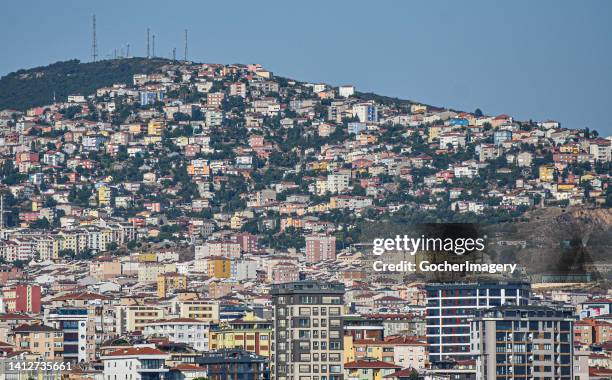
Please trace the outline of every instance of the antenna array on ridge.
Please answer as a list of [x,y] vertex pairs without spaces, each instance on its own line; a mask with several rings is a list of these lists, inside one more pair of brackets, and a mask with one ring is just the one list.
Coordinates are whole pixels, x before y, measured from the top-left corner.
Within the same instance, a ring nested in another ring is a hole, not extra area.
[[146,52],[146,57],[149,58],[150,58],[150,30],[148,27],[146,32],[147,34],[146,39],[147,37]]
[[184,34],[184,60],[187,61],[188,53],[188,31],[189,30],[185,29]]
[[92,38],[92,61],[96,63],[98,56],[97,38],[96,29],[96,15],[94,14],[92,18],[92,29],[93,33]]

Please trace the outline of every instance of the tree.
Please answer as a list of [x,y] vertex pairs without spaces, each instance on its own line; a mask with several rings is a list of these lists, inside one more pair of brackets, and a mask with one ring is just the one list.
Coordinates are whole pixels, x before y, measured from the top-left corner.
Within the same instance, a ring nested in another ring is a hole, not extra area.
[[30,228],[35,229],[48,229],[50,228],[50,224],[49,220],[45,217],[46,218],[38,219],[30,224]]
[[12,160],[6,160],[0,168],[0,177],[3,183],[7,185],[14,185],[19,183],[24,180],[26,176],[19,173],[19,172],[15,167]]
[[75,257],[75,253],[74,250],[70,249],[59,250],[59,257],[66,258],[73,258]]
[[134,250],[138,245],[137,241],[136,240],[132,240],[127,243],[127,248],[130,250]]
[[479,118],[483,116],[483,113],[480,108],[476,108],[476,110],[474,112],[474,116]]

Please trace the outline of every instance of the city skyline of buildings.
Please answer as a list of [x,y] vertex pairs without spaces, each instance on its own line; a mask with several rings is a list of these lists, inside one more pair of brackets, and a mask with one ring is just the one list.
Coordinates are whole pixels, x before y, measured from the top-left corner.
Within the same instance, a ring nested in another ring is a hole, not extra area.
[[[535,376],[557,380],[604,376],[612,364],[608,247],[612,140],[588,129],[567,129],[555,120],[521,121],[510,115],[488,115],[479,110],[463,112],[360,92],[356,87],[301,82],[278,76],[258,64],[218,65],[150,58],[96,63],[125,65],[125,75],[82,95],[75,91],[51,104],[18,110],[0,110],[0,330],[0,364],[48,360],[71,364],[73,380],[156,379],[230,378],[230,374],[278,380],[446,379],[463,380]],[[463,283],[431,283],[425,273],[375,272],[368,263],[372,257],[370,237],[383,238],[394,228],[441,222],[454,233],[461,224],[492,225],[483,262],[516,261],[517,271],[490,275],[490,281],[470,282],[459,273],[450,274]],[[498,333],[489,312],[499,312],[520,340],[505,349],[503,363],[491,362],[491,336]],[[575,323],[540,315],[512,316],[504,309],[549,307],[556,313],[570,313]],[[69,63],[55,67],[66,82],[84,66]],[[563,328],[563,332],[548,338],[533,338],[532,321],[540,329]],[[24,72],[16,81],[34,81],[51,73]]]

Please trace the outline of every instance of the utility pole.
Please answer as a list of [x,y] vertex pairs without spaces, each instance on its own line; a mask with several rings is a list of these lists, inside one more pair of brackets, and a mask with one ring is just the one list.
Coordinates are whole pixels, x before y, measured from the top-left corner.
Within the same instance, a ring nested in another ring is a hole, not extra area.
[[92,18],[92,29],[93,33],[92,38],[92,61],[96,63],[98,56],[97,40],[96,21],[96,15],[94,14]]
[[184,34],[184,61],[187,61],[188,53],[188,31],[189,30],[185,29]]

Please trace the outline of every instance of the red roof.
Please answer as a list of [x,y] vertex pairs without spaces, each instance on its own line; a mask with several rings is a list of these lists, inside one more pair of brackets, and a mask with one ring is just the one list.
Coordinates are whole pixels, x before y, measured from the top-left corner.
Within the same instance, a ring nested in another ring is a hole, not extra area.
[[417,370],[415,370],[411,368],[407,368],[403,369],[394,373],[384,376],[386,378],[403,377],[407,377]]
[[146,356],[144,355],[152,356],[165,355],[164,352],[154,348],[148,347],[130,347],[128,348],[124,348],[110,353],[105,356]]
[[596,376],[611,376],[612,378],[612,369],[603,368],[597,367],[590,367],[589,370],[589,376],[593,377]]
[[196,365],[190,364],[180,364],[174,367],[174,368],[179,370],[182,371],[201,371],[205,369]]
[[399,369],[403,367],[394,364],[377,360],[359,360],[351,362],[345,364],[344,367],[348,369],[391,369],[395,368]]
[[5,314],[0,314],[0,320],[29,320],[33,318],[29,316],[30,315],[15,313],[7,313]]
[[78,300],[109,300],[113,298],[108,296],[89,292],[80,292],[78,293],[72,293],[57,297],[52,299],[52,301],[57,301]]
[[418,339],[417,337],[399,336],[389,336],[384,339],[385,343],[390,343],[396,345],[427,345],[426,341],[423,339]]

